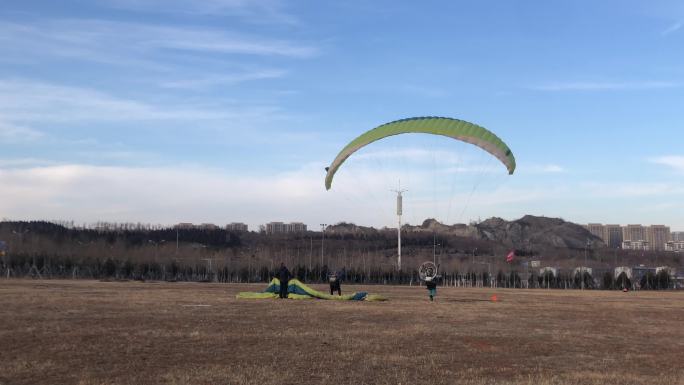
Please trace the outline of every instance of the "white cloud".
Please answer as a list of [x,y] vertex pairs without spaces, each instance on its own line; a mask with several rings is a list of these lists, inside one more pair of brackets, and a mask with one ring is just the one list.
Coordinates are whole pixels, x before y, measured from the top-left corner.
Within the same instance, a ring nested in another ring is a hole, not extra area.
[[[99,220],[165,223],[169,224],[182,221],[226,223],[232,221],[244,221],[253,226],[273,220],[300,221],[311,224],[332,223],[343,220],[379,226],[394,224],[394,197],[385,179],[378,177],[378,171],[371,168],[355,170],[353,175],[340,172],[331,191],[324,190],[323,164],[310,164],[294,171],[268,174],[237,174],[197,167],[107,167],[87,165],[72,164],[0,168],[0,180],[4,181],[0,193],[0,211],[9,217],[30,219],[63,218],[92,222]],[[445,211],[452,201],[451,219],[455,220],[465,203],[469,201],[469,212],[476,212],[480,209],[536,201],[552,195],[548,189],[515,189],[500,187],[471,196],[470,188],[454,192],[452,197],[440,195],[435,202],[429,195],[429,177],[420,172],[409,176],[412,182],[406,205],[407,211],[416,222],[433,215],[432,209],[439,206],[441,219],[445,220],[450,214]],[[389,179],[399,176],[392,174]]]
[[285,71],[279,70],[264,70],[260,71],[247,72],[225,75],[219,75],[205,76],[192,79],[174,80],[165,81],[161,83],[162,87],[168,88],[199,89],[217,86],[230,85],[253,80],[257,80],[279,78],[285,74]]
[[650,159],[650,162],[657,164],[666,166],[671,168],[679,172],[684,172],[684,156],[672,155],[670,156],[665,156],[657,157]]
[[640,81],[636,82],[558,82],[545,84],[529,87],[531,89],[541,91],[603,91],[626,90],[664,89],[681,87],[681,84],[667,81]]
[[270,220],[296,220],[324,210],[323,203],[326,197],[319,169],[310,168],[273,175],[234,175],[204,168],[184,167],[154,168],[102,167],[86,165],[57,165],[28,168],[10,168],[0,169],[0,178],[3,182],[3,187],[0,191],[0,211],[12,217],[23,218],[72,218],[88,221],[103,219],[126,221],[146,221],[172,223],[183,220],[227,222],[234,220],[250,221],[253,225]]
[[[47,122],[52,123],[82,121],[112,122],[125,121],[170,120],[219,120],[243,118],[260,118],[277,114],[278,108],[267,106],[234,106],[226,105],[218,106],[196,105],[177,105],[173,104],[159,105],[136,100],[117,97],[100,91],[81,87],[74,87],[24,80],[0,80],[0,116],[11,122]],[[16,126],[4,129],[8,134],[18,133]],[[29,133],[29,129],[23,128],[24,132]],[[32,134],[37,137],[37,131]]]
[[668,183],[664,182],[656,183],[619,183],[585,183],[581,185],[582,194],[587,194],[588,197],[599,198],[623,198],[646,197],[660,197],[675,196],[684,194],[684,185],[677,183]]
[[0,159],[0,168],[12,168],[14,169],[24,167],[37,167],[49,165],[54,165],[58,163],[47,159],[35,158],[13,158],[11,159]]
[[31,24],[21,24],[0,22],[0,39],[3,43],[5,56],[17,55],[64,57],[78,58],[82,60],[147,67],[154,66],[161,70],[170,68],[167,60],[161,60],[159,56],[169,55],[191,57],[203,53],[219,54],[270,55],[292,57],[310,57],[318,52],[314,47],[285,40],[263,38],[233,33],[218,29],[190,27],[175,27],[137,23],[96,20],[62,19],[63,20],[42,21]]
[[279,0],[204,0],[200,1],[188,0],[106,0],[104,3],[116,8],[137,11],[159,13],[177,13],[210,16],[237,16],[254,23],[269,23],[276,22],[288,24],[293,24],[297,22],[296,18],[284,10],[284,2]]
[[27,127],[13,124],[0,119],[0,143],[13,143],[34,141],[43,137],[43,133],[37,130]]
[[674,23],[660,33],[664,36],[666,36],[678,31],[679,30],[684,26],[684,23],[681,21],[679,21]]
[[[433,190],[431,176],[421,172],[401,173],[392,171],[383,176],[374,167],[340,170],[330,191],[324,189],[323,163],[309,164],[291,171],[264,173],[237,173],[201,167],[109,167],[75,164],[30,165],[31,160],[24,160],[27,164],[0,162],[0,178],[4,187],[0,190],[0,211],[4,216],[22,219],[72,219],[82,222],[108,221],[161,223],[172,224],[180,221],[224,223],[243,220],[253,228],[268,221],[302,221],[311,225],[348,221],[366,225],[394,226],[395,195],[390,191],[400,176],[408,191],[404,196],[405,221],[417,224],[429,216],[448,222],[467,222],[470,218],[497,216],[513,219],[528,213],[536,213],[569,219],[606,217],[604,221],[665,223],[675,227],[684,225],[672,211],[681,205],[676,201],[684,192],[684,187],[675,183],[648,185],[633,183],[557,183],[550,185],[541,181],[531,183],[523,178],[504,178],[502,183],[475,186],[468,184],[450,192],[445,180]],[[658,198],[657,212],[643,212],[645,197]]]
[[554,164],[520,164],[516,169],[516,173],[539,174],[554,174],[563,173],[567,171],[561,166]]

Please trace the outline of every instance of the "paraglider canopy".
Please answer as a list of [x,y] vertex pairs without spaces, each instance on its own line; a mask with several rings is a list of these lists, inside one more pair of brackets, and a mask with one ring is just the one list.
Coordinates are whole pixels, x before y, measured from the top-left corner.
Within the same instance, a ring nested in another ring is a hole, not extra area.
[[486,151],[498,159],[507,169],[509,174],[513,174],[516,166],[515,159],[509,147],[496,135],[483,127],[461,120],[443,117],[417,117],[394,121],[381,125],[364,133],[345,146],[336,157],[328,168],[326,167],[327,174],[325,180],[326,190],[330,190],[335,173],[348,157],[361,148],[371,143],[390,136],[411,133],[421,133],[444,136],[472,144]]

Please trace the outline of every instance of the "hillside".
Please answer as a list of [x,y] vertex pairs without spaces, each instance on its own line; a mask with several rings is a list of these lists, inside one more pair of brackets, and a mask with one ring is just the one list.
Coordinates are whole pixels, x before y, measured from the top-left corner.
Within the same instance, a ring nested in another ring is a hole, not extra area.
[[539,245],[548,247],[574,249],[583,249],[586,245],[593,249],[605,247],[604,241],[593,235],[582,226],[556,218],[550,218],[527,215],[522,218],[510,222],[499,218],[490,218],[474,226],[477,230],[480,239],[493,241],[516,247],[526,247],[530,245]]
[[[588,245],[590,249],[600,249],[606,246],[601,239],[593,235],[582,226],[559,218],[553,218],[528,215],[510,222],[495,216],[477,224],[468,225],[464,224],[445,225],[434,219],[427,219],[420,225],[413,226],[408,224],[401,227],[407,236],[428,234],[492,242],[509,247],[522,249],[531,247],[560,248],[577,250],[583,249]],[[397,229],[388,229],[380,230],[348,223],[341,223],[327,228],[325,233],[364,236],[376,235],[380,232],[384,232],[391,236]]]

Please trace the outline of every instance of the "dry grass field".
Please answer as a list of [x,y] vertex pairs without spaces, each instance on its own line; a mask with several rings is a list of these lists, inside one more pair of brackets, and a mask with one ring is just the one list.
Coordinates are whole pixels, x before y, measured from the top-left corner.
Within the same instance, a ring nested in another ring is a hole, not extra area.
[[[342,287],[346,291],[364,290],[388,296],[391,301],[370,303],[282,300],[236,300],[237,291],[260,291],[266,285],[65,281],[0,280],[0,385],[19,384],[543,384],[684,384],[684,292],[635,292],[457,289],[440,287],[436,303],[427,302],[426,289],[415,287]],[[498,302],[490,301],[491,294],[497,294]]]

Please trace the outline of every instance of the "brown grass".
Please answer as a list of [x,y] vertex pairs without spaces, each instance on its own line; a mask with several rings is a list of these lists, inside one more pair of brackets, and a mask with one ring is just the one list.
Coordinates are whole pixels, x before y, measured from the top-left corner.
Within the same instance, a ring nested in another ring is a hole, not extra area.
[[[391,300],[384,303],[234,299],[238,291],[259,291],[266,285],[232,285],[181,283],[0,280],[0,384],[400,384],[675,384],[684,385],[684,292],[636,292],[457,289],[438,288],[437,303],[428,303],[424,287],[342,287],[346,291],[364,290],[388,296]],[[492,303],[490,296],[496,293],[500,301]]]

